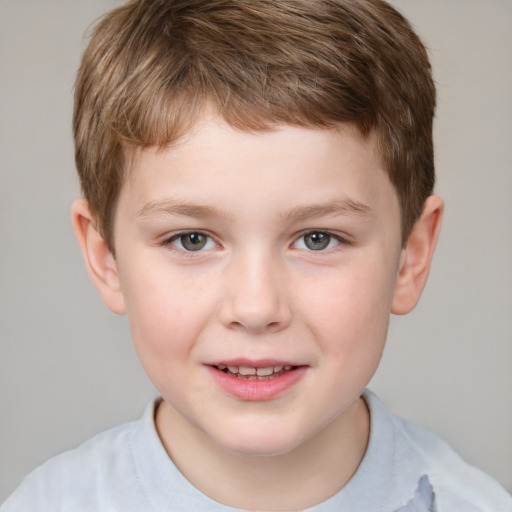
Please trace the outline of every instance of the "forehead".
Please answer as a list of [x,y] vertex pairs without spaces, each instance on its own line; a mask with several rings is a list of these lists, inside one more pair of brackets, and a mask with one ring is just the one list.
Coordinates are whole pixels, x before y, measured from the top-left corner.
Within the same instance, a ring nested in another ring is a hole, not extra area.
[[271,204],[276,211],[280,207],[282,216],[299,205],[343,202],[369,210],[378,209],[391,202],[398,204],[395,191],[387,176],[374,134],[363,137],[357,128],[351,125],[341,125],[334,129],[321,129],[283,125],[269,130],[252,132],[237,130],[214,115],[203,119],[184,136],[166,149],[148,148],[135,151],[132,155],[129,176],[121,192],[120,202],[130,204],[132,213],[152,210],[151,206],[160,202],[196,202],[207,207],[211,203],[215,203],[215,207],[229,213],[229,210],[254,212]]

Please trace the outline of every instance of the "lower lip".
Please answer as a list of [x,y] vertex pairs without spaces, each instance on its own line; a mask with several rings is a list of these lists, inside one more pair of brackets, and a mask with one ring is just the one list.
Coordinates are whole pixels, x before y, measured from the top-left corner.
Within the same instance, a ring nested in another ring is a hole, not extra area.
[[208,366],[208,369],[213,378],[220,387],[229,394],[241,400],[248,401],[266,401],[276,398],[297,383],[305,374],[307,367],[303,366],[297,368],[272,379],[260,380],[253,380],[241,379],[230,375],[214,367]]

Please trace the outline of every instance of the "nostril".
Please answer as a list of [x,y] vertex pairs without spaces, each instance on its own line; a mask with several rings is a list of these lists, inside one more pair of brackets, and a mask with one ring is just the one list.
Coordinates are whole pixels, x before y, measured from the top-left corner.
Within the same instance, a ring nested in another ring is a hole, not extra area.
[[283,323],[278,321],[274,321],[267,324],[247,321],[243,322],[238,321],[234,321],[229,324],[230,329],[248,331],[256,333],[263,333],[276,332],[280,330],[284,327]]
[[236,291],[231,288],[228,289],[229,292],[219,305],[218,315],[220,320],[223,325],[231,329],[239,331],[247,331],[255,333],[273,333],[283,329],[288,325],[291,319],[291,310],[285,298],[278,293],[270,294],[268,289],[262,290],[261,287],[249,290],[245,287],[244,291]]

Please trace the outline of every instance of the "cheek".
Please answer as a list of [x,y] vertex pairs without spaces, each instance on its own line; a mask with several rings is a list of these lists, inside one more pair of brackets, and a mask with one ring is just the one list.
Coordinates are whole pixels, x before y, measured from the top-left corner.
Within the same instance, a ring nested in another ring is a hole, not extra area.
[[389,320],[393,291],[392,281],[377,262],[373,265],[361,265],[361,269],[351,267],[335,275],[328,276],[320,282],[311,282],[301,295],[308,300],[303,300],[301,307],[307,322],[317,338],[334,350],[338,348],[340,352],[354,351],[362,354],[364,350],[381,351],[385,341]]
[[153,268],[152,272],[146,272],[123,284],[130,326],[135,347],[143,364],[148,361],[153,365],[171,365],[187,356],[193,348],[199,334],[210,316],[212,299],[207,293],[208,286],[199,281],[180,278],[179,274],[173,274]]

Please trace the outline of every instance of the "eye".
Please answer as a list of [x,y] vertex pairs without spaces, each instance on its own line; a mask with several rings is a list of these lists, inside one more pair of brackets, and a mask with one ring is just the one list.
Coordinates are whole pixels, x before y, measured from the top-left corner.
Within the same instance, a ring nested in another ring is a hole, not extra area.
[[322,251],[333,248],[341,244],[342,240],[338,237],[326,232],[318,231],[313,231],[305,234],[294,243],[294,248],[311,251]]
[[204,233],[198,232],[189,232],[185,233],[180,233],[170,238],[167,242],[180,250],[188,252],[194,252],[216,248],[218,246],[213,239]]

